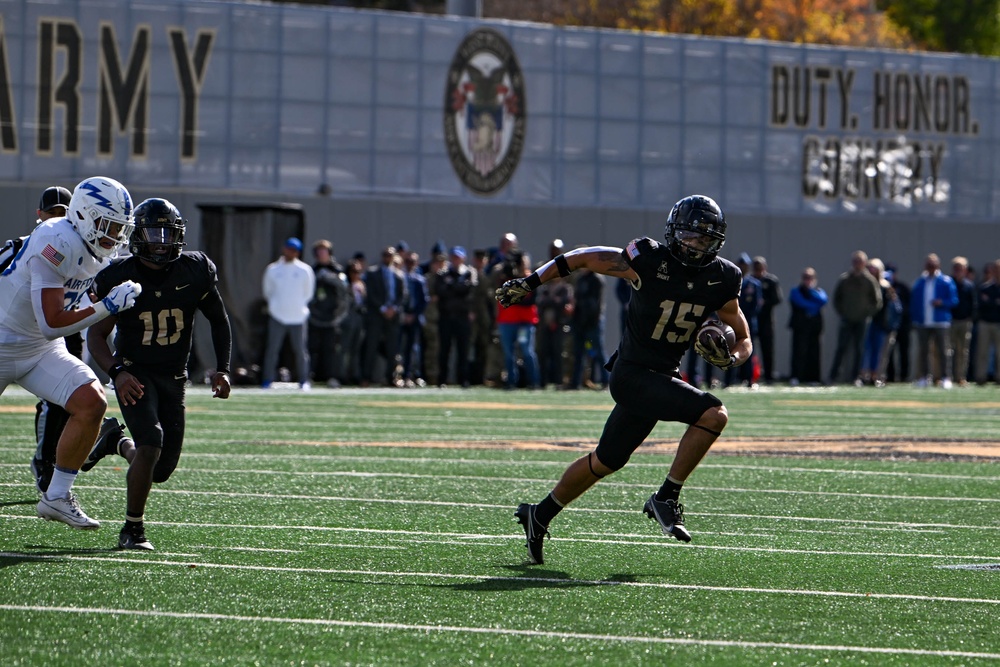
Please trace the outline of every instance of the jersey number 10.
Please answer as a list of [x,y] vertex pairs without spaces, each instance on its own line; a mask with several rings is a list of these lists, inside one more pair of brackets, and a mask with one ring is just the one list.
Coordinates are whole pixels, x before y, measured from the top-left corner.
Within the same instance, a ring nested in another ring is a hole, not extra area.
[[[138,316],[144,327],[142,345],[151,345],[154,339],[160,345],[165,346],[176,343],[180,338],[181,332],[184,328],[184,315],[180,308],[160,310],[154,323],[154,314],[150,311],[142,311]],[[174,320],[174,333],[168,335],[170,319]]]

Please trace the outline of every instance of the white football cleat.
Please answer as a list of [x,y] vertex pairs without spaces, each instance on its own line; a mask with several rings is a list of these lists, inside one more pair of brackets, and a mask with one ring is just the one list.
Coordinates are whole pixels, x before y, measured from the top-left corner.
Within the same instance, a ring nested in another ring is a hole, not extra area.
[[47,520],[63,522],[73,528],[88,530],[100,528],[100,523],[85,514],[75,496],[71,494],[65,497],[50,499],[44,494],[35,509],[39,517]]

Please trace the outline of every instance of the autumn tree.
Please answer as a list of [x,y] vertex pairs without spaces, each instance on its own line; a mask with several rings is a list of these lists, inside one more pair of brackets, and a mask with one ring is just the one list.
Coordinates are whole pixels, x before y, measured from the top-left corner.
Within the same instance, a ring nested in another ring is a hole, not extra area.
[[572,26],[588,26],[676,33],[764,39],[791,42],[893,48],[907,48],[913,44],[907,33],[888,21],[884,13],[874,9],[871,0],[538,0],[534,2],[519,0],[484,0],[484,14],[493,17],[534,21]]

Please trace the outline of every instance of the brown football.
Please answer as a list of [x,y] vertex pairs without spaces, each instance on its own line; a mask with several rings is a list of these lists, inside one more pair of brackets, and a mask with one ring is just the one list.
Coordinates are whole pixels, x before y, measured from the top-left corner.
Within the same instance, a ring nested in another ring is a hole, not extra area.
[[698,339],[703,345],[708,346],[709,341],[713,340],[717,341],[724,338],[730,351],[735,344],[736,340],[735,332],[732,327],[718,320],[711,319],[704,322],[697,334]]

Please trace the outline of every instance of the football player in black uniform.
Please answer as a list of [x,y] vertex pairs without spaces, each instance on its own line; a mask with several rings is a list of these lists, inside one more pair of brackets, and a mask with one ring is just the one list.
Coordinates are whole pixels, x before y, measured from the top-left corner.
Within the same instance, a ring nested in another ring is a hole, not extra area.
[[[217,367],[210,384],[215,398],[227,399],[231,391],[229,369],[232,341],[228,316],[217,286],[216,265],[202,252],[183,252],[185,223],[176,207],[166,199],[147,199],[134,209],[136,226],[130,244],[132,256],[113,264],[99,273],[93,287],[99,299],[122,280],[133,280],[144,287],[133,308],[92,326],[87,337],[88,350],[114,382],[117,400],[135,444],[123,441],[102,447],[99,442],[86,461],[90,467],[106,455],[117,454],[128,460],[126,521],[119,537],[119,549],[154,549],[144,535],[143,516],[152,483],[164,483],[174,471],[181,453],[185,422],[185,389],[195,313],[200,310],[209,320]],[[108,336],[117,324],[114,354],[108,344]]]
[[518,302],[542,283],[581,268],[630,281],[633,291],[627,307],[626,325],[620,345],[609,361],[611,394],[616,402],[596,448],[570,465],[549,495],[537,504],[521,504],[514,513],[526,533],[529,563],[543,563],[542,544],[551,520],[566,506],[602,478],[622,468],[660,420],[688,423],[663,486],[644,503],[644,512],[659,523],[664,533],[687,543],[692,539],[684,524],[679,495],[682,486],[727,424],[728,414],[720,399],[681,380],[679,362],[700,327],[712,312],[734,329],[736,339],[731,349],[724,340],[706,346],[696,341],[694,349],[716,367],[724,369],[744,363],[752,353],[748,324],[738,307],[742,276],[735,264],[716,256],[725,242],[726,222],[722,210],[711,198],[694,194],[677,202],[668,216],[665,233],[666,246],[646,237],[633,240],[624,249],[600,246],[580,248],[554,258],[528,277],[506,281],[495,293],[502,307]]

